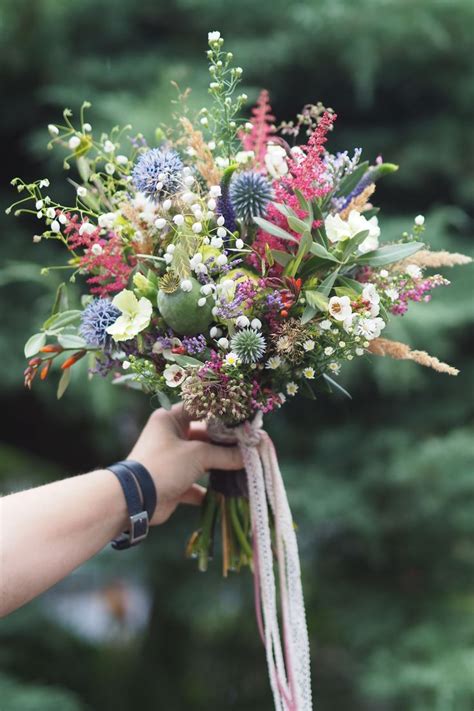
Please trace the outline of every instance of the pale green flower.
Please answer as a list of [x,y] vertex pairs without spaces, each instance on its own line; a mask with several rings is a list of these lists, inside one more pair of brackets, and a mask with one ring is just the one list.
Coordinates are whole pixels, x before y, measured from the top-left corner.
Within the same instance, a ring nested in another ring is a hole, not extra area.
[[107,328],[107,332],[116,341],[124,341],[132,339],[149,325],[152,313],[152,303],[147,298],[143,297],[138,300],[133,292],[129,290],[124,290],[114,297],[112,304],[122,312],[118,318],[112,325]]

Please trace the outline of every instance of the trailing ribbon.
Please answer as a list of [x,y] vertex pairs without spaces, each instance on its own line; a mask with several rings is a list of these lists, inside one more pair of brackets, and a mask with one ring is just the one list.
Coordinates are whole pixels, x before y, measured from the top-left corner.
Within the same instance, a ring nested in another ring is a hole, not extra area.
[[[253,538],[255,598],[257,621],[266,652],[269,675],[276,711],[312,711],[312,704],[309,643],[304,604],[297,541],[290,509],[273,442],[269,436],[262,428],[262,415],[258,414],[253,422],[247,422],[235,428],[218,432],[220,441],[236,439],[241,451],[247,475]],[[283,646],[280,633],[272,544],[268,508],[268,503],[272,511],[275,527],[275,542],[280,594]]]

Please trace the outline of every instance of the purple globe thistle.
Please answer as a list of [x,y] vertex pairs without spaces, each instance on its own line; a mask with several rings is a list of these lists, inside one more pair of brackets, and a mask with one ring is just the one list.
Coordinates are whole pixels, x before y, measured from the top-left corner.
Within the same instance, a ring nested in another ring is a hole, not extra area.
[[272,190],[271,186],[264,176],[256,172],[249,171],[236,175],[232,181],[230,188],[230,198],[237,216],[245,222],[248,223],[252,222],[253,217],[260,217],[264,215],[268,204],[272,197]]
[[120,315],[120,310],[115,307],[109,299],[98,298],[90,302],[84,310],[81,317],[81,324],[79,330],[80,334],[89,346],[98,347],[102,347],[106,346],[109,339],[106,329],[115,322]]
[[148,150],[140,156],[135,165],[132,172],[132,180],[133,184],[137,190],[154,199],[158,199],[162,195],[171,195],[176,193],[181,187],[181,181],[183,164],[179,156],[175,151],[165,150],[158,148],[154,148]]

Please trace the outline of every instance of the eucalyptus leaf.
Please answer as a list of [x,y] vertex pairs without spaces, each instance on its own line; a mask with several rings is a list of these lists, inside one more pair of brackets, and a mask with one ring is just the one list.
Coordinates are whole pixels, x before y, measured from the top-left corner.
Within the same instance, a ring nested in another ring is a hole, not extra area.
[[311,225],[306,222],[295,216],[296,217],[288,217],[287,219],[289,227],[294,231],[300,234],[303,234],[311,229]]
[[37,354],[41,348],[45,345],[46,341],[46,333],[42,332],[33,335],[29,338],[24,347],[24,354],[27,359],[31,358]]
[[318,287],[318,291],[328,297],[333,286],[338,275],[338,270],[336,269],[328,275]]
[[288,218],[289,217],[297,217],[296,213],[289,207],[286,205],[280,203],[272,202],[273,207],[283,215]]
[[77,322],[81,317],[82,311],[78,310],[69,310],[67,311],[59,312],[50,317],[43,325],[44,331],[51,331],[58,330],[65,327],[73,324]]
[[87,348],[87,344],[88,345],[84,339],[78,335],[74,334],[63,334],[58,335],[58,342],[63,348],[70,349],[82,349]]
[[293,255],[279,250],[269,250],[269,251],[275,262],[281,266],[286,267],[291,260],[293,259]]
[[157,390],[155,394],[159,401],[161,406],[166,410],[170,410],[172,406],[171,400],[165,392],[161,390]]
[[387,245],[375,250],[362,255],[357,259],[357,263],[372,266],[381,266],[400,261],[410,256],[420,250],[425,244],[418,242],[410,242],[408,243]]
[[57,400],[61,399],[68,387],[70,383],[71,379],[71,369],[69,368],[64,370],[62,374],[58,384],[57,395]]
[[358,281],[344,276],[338,275],[338,283],[342,286],[353,291],[358,294],[362,293],[364,285]]
[[363,230],[358,233],[348,240],[344,246],[342,254],[342,260],[346,261],[349,256],[356,251],[360,244],[367,238],[369,234],[369,230]]
[[201,366],[202,362],[199,360],[190,356],[172,353],[163,352],[163,354],[167,361],[168,360],[174,362],[182,367],[193,366]]
[[84,156],[79,156],[76,160],[77,169],[80,176],[85,183],[89,181],[91,173],[89,162]]
[[326,260],[333,262],[340,263],[339,259],[327,250],[323,245],[313,242],[310,250],[312,254]]
[[288,240],[297,244],[299,242],[295,237],[276,225],[263,218],[253,217],[254,221],[259,227],[267,232],[284,240]]

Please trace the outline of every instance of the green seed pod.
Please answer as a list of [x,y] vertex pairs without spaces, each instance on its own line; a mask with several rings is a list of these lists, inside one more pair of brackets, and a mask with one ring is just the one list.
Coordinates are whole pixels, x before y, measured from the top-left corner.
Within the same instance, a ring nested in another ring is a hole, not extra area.
[[184,291],[180,288],[172,293],[166,293],[160,289],[158,293],[157,303],[160,313],[167,325],[180,335],[194,335],[198,333],[205,333],[213,319],[212,312],[212,308],[214,303],[211,297],[207,297],[206,302],[203,306],[198,306],[198,301],[203,298],[200,290],[201,286],[197,280],[191,277],[187,281],[191,282],[192,288],[188,291]]

